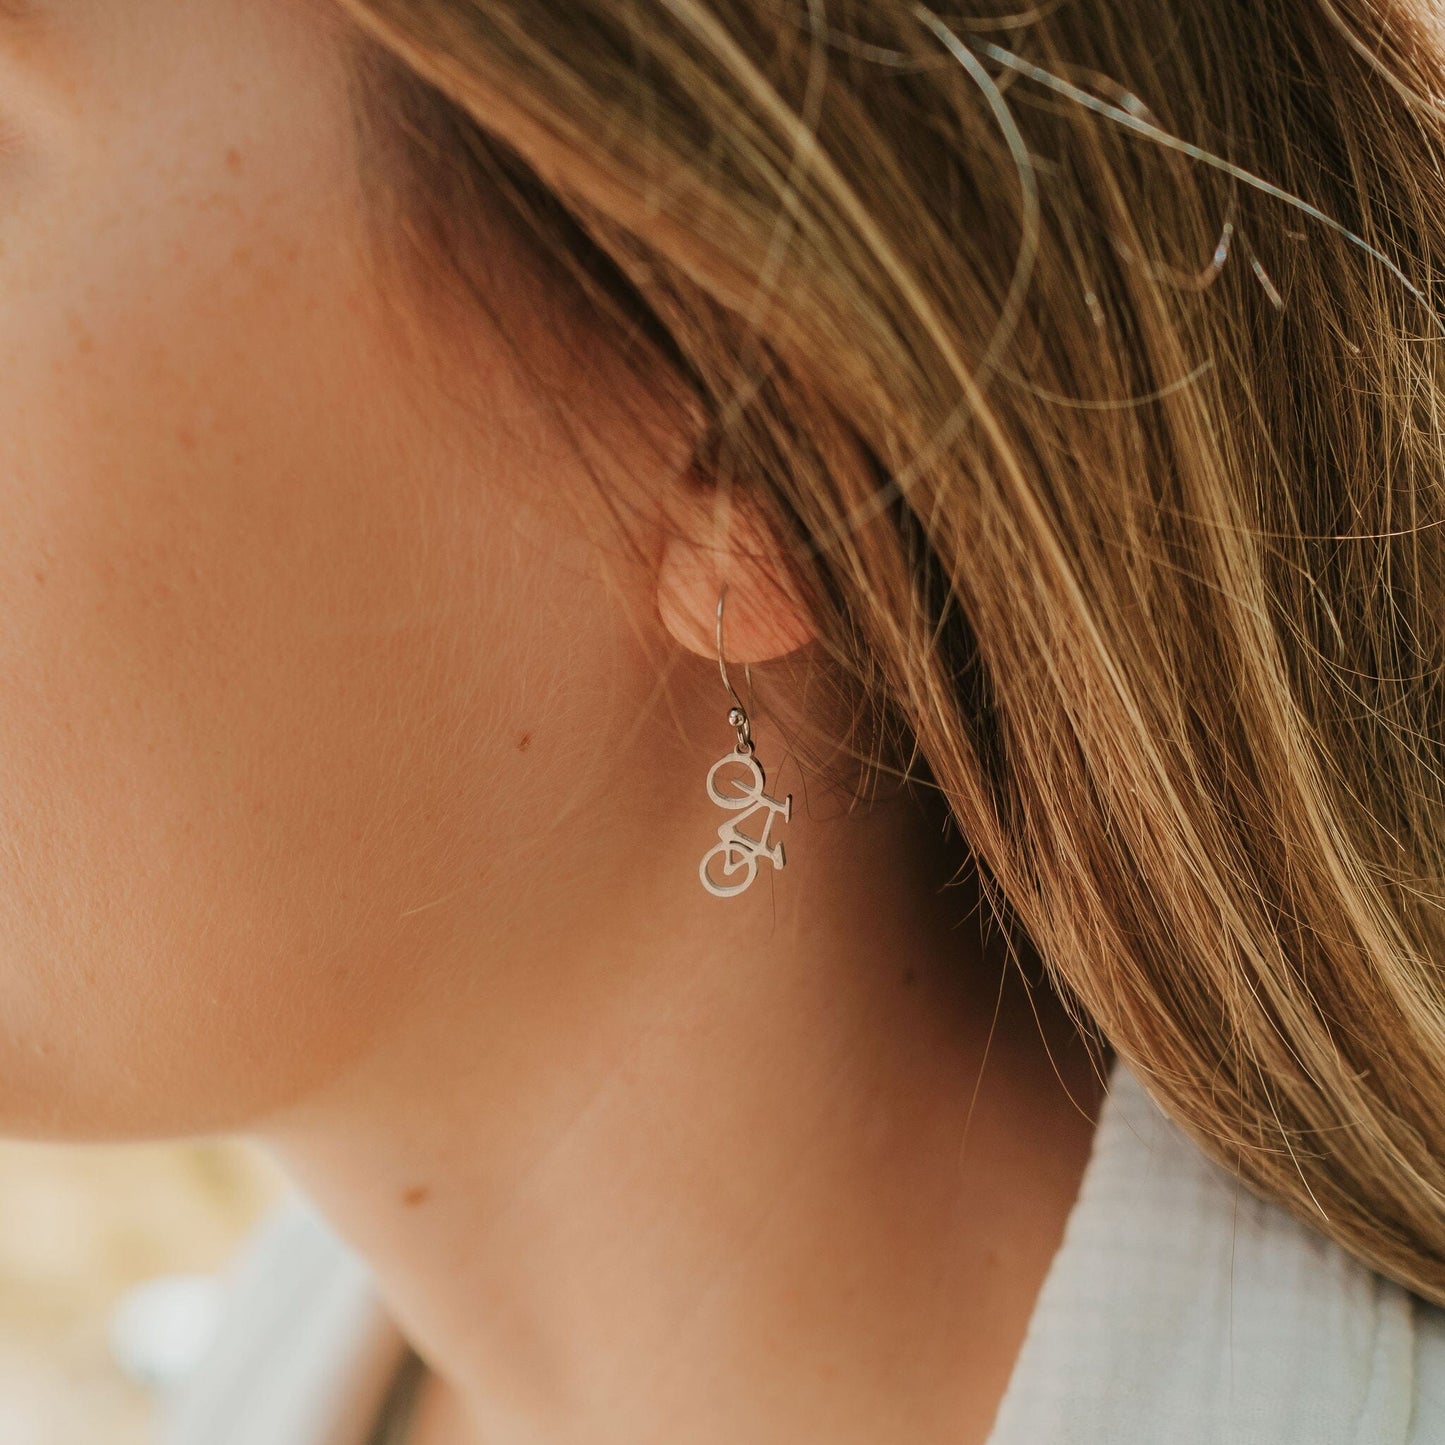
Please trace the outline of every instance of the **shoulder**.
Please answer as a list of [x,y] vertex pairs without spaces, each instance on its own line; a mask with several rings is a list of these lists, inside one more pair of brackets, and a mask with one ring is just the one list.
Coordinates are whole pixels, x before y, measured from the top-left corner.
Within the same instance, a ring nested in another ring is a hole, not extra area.
[[226,1301],[218,1333],[195,1372],[163,1406],[159,1445],[312,1445],[316,1440],[362,1441],[405,1344],[377,1295],[369,1267],[335,1234],[304,1197],[290,1196],[257,1226],[238,1253],[227,1275]]
[[1156,1445],[1437,1445],[1445,1440],[1445,1309],[1438,1309],[1373,1270],[1312,1226],[1256,1194],[1210,1159],[1158,1106],[1136,1076],[1121,1063],[1115,1066],[1079,1195],[1041,1292],[988,1445]]

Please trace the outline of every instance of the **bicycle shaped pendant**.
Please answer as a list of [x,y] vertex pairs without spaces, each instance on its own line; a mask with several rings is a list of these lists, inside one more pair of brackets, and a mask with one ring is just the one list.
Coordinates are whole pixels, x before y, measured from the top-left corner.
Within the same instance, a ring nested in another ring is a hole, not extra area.
[[[741,744],[714,763],[707,776],[707,793],[714,803],[737,815],[717,827],[719,842],[704,855],[698,869],[703,886],[716,897],[735,896],[748,888],[756,877],[760,859],[767,859],[779,870],[786,864],[783,842],[769,843],[775,817],[790,821],[792,794],[780,801],[766,794],[764,770],[754,757],[750,737],[745,746]],[[760,834],[755,837],[743,832],[740,825],[760,811],[765,813]],[[726,793],[719,785],[719,775],[725,769],[736,770],[726,781],[734,791]],[[746,738],[745,719],[740,730],[740,737]],[[737,882],[726,882],[741,873]]]

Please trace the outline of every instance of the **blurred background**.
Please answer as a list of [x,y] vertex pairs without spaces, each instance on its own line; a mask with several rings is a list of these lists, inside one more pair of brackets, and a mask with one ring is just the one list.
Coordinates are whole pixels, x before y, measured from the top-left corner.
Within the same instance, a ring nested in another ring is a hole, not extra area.
[[286,1193],[283,1179],[265,1157],[238,1144],[219,1143],[73,1146],[0,1141],[0,1443],[11,1445],[150,1445],[154,1398],[168,1375],[182,1372],[206,1339],[218,1300],[218,1277],[249,1230]]

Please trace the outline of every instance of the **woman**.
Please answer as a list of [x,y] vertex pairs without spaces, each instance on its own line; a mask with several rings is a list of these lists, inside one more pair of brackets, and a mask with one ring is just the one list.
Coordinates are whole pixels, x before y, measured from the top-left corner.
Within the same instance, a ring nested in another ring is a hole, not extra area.
[[218,1343],[168,1422],[171,1442],[530,1442],[1415,1442],[1445,1438],[1445,986],[1442,389],[1445,65],[1431,13],[1387,0],[986,3],[961,16],[907,0],[37,0],[0,17],[3,548],[4,1116],[9,1134],[84,1139],[237,1134],[272,1151],[305,1199],[251,1250]]

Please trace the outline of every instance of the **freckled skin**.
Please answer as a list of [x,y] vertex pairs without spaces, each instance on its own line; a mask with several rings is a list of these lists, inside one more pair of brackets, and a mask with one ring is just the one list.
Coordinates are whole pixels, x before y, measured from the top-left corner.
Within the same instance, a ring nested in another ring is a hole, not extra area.
[[[550,819],[590,795],[596,755],[642,683],[594,700],[596,657],[613,659],[625,626],[592,567],[590,482],[479,323],[464,366],[411,342],[381,298],[366,250],[346,78],[329,8],[264,0],[78,0],[0,29],[0,108],[24,139],[0,171],[0,1132],[73,1137],[141,1137],[237,1127],[295,1099],[355,1062],[450,975],[476,982],[476,952],[523,951],[540,851],[563,886]],[[575,738],[539,772],[520,759],[544,725]],[[565,723],[546,723],[562,675],[570,702]],[[574,869],[595,867],[596,847],[580,838]],[[496,739],[521,739],[498,769]]]
[[[528,361],[565,403],[550,411],[479,307],[401,312],[380,292],[367,252],[343,55],[320,0],[42,0],[36,20],[0,25],[0,127],[23,139],[0,157],[0,1133],[89,1138],[238,1132],[264,1144],[372,1266],[406,1335],[446,1387],[423,1401],[418,1440],[688,1440],[982,1440],[1085,1158],[1086,1057],[1059,1071],[1066,1020],[1044,1039],[1039,998],[973,928],[980,899],[946,895],[936,822],[899,794],[865,808],[789,762],[791,737],[848,738],[851,709],[816,682],[805,617],[782,596],[763,552],[727,568],[729,658],[763,663],[754,736],[771,785],[798,798],[786,834],[788,865],[730,901],[706,895],[697,865],[718,834],[706,770],[735,739],[714,653],[718,528],[664,537],[654,506],[709,512],[707,478],[683,477],[696,435],[652,423],[653,377],[615,410],[608,357],[498,246],[487,254]],[[640,530],[632,552],[604,530],[616,498]]]

